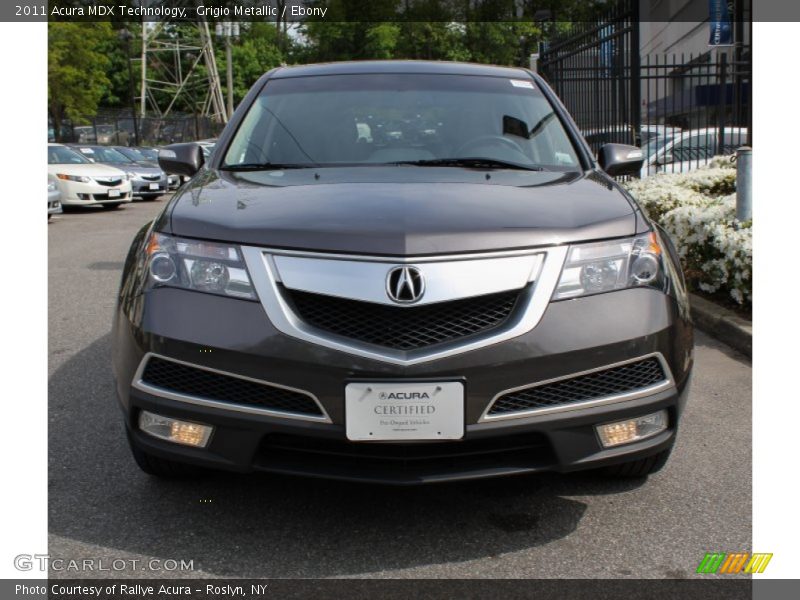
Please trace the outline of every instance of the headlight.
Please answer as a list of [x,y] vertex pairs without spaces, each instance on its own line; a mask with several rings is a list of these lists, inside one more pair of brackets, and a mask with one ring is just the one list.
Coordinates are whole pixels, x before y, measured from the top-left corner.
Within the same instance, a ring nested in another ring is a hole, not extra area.
[[646,286],[664,289],[665,279],[663,264],[663,253],[656,234],[652,232],[638,237],[597,243],[583,244],[571,246],[557,287],[552,300],[558,300],[622,289]]
[[88,183],[92,180],[87,176],[79,176],[63,174],[57,174],[57,177],[62,180],[74,181],[75,182]]
[[240,298],[255,300],[256,296],[240,251],[238,246],[195,240],[179,238],[157,233],[152,233],[146,248],[148,264],[148,287],[174,287]]

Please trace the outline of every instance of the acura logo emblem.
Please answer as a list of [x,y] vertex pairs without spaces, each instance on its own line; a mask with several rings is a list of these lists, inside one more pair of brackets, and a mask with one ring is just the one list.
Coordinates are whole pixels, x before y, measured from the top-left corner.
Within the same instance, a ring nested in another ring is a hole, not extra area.
[[425,289],[424,279],[422,273],[417,267],[409,266],[399,266],[391,269],[387,275],[386,288],[388,297],[398,303],[413,303],[419,300],[423,296]]

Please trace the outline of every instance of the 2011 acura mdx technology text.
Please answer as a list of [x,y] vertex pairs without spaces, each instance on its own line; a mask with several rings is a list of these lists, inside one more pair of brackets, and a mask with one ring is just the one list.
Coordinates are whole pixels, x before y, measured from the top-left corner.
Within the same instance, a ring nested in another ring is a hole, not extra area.
[[198,144],[176,144],[160,151],[163,170],[195,176],[138,235],[126,260],[115,319],[113,358],[116,386],[134,456],[142,470],[159,475],[192,473],[200,466],[244,472],[252,470],[390,483],[418,483],[534,472],[601,468],[618,475],[642,476],[660,469],[671,451],[688,391],[693,358],[693,335],[685,289],[674,247],[611,176],[640,171],[643,153],[634,147],[609,143],[595,160],[565,109],[540,77],[524,69],[435,62],[363,62],[279,68],[264,75],[242,101],[206,164]]

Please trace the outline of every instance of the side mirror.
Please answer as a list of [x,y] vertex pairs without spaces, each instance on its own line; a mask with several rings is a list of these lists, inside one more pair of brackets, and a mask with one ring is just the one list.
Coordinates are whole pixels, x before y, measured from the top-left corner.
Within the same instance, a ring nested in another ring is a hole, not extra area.
[[598,156],[598,160],[601,167],[608,175],[613,177],[621,175],[632,175],[640,172],[644,159],[644,153],[638,147],[623,144],[609,143],[601,147]]
[[158,162],[161,169],[168,173],[186,175],[191,177],[201,168],[204,163],[204,159],[201,146],[195,143],[180,143],[170,145],[160,149],[158,155]]

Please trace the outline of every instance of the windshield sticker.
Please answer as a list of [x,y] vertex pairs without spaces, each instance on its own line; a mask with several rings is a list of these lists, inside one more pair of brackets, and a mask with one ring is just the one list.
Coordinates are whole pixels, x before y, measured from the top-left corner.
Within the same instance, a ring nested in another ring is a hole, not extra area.
[[514,87],[531,89],[535,89],[533,83],[529,81],[525,80],[515,80],[513,79],[509,81]]
[[90,148],[80,148],[80,151],[85,154],[90,154],[94,153],[94,150]]

